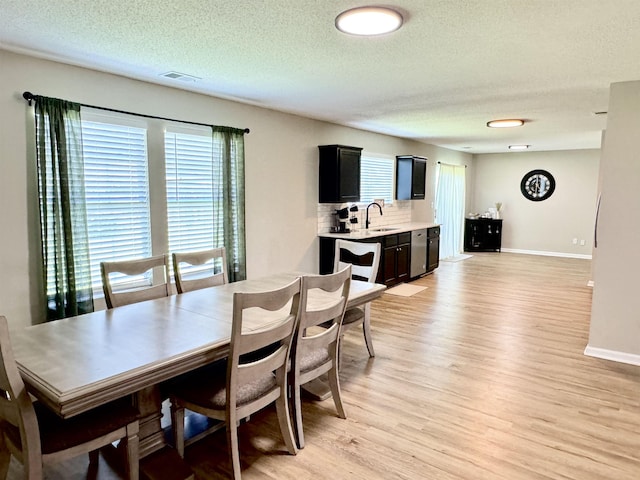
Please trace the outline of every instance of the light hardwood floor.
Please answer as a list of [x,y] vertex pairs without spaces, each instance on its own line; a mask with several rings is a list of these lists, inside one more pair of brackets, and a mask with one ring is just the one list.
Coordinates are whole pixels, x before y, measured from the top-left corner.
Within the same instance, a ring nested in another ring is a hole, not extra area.
[[[306,400],[303,410],[307,447],[296,456],[289,456],[279,436],[275,409],[267,409],[239,428],[243,479],[364,479],[510,480],[521,479],[640,480],[640,368],[584,356],[589,326],[591,290],[588,286],[591,262],[584,260],[510,254],[480,253],[460,263],[442,262],[434,274],[413,282],[429,288],[409,298],[386,294],[372,305],[372,322],[376,357],[370,360],[360,333],[351,331],[346,338],[341,382],[348,419],[338,419],[331,399],[318,403]],[[186,459],[200,479],[226,478],[229,467],[224,432],[219,432],[187,448]],[[103,460],[96,475],[87,476],[85,458],[48,472],[47,479],[118,478]],[[10,478],[19,478],[20,468],[13,464]]]

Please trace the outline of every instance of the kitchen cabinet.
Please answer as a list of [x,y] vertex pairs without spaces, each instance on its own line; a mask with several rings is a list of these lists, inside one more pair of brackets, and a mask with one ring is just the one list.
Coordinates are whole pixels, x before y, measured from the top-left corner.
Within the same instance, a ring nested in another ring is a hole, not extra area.
[[[390,286],[409,280],[410,274],[410,266],[411,232],[405,232],[396,234],[373,237],[369,237],[365,239],[354,239],[351,241],[359,241],[371,243],[381,243],[381,256],[378,274],[376,278],[376,282]],[[335,238],[320,237],[320,274],[327,274],[333,272],[333,267],[335,251]]]
[[434,271],[439,265],[439,259],[440,227],[432,227],[427,229],[427,273]]
[[319,147],[319,203],[335,203],[358,202],[360,198],[360,161],[362,148],[340,145],[324,145]]
[[419,200],[425,198],[426,190],[426,175],[427,157],[408,156],[396,156],[396,199],[401,200]]
[[465,219],[464,248],[465,251],[501,251],[502,219],[492,219],[480,218],[478,219]]
[[388,287],[408,280],[410,275],[410,264],[411,232],[382,236],[382,249],[381,268],[378,275],[377,282],[383,283]]
[[[381,256],[379,268],[375,283],[380,283],[390,287],[399,283],[410,281],[412,277],[411,272],[411,260],[413,247],[412,240],[412,232],[419,230],[426,231],[427,242],[421,242],[420,249],[426,249],[426,273],[430,273],[439,266],[439,244],[440,226],[431,227],[422,227],[395,233],[391,233],[376,235],[364,235],[358,239],[351,236],[347,239],[354,242],[381,243]],[[336,238],[346,238],[338,234],[327,234],[319,237],[320,256],[319,269],[320,274],[327,274],[333,271]]]

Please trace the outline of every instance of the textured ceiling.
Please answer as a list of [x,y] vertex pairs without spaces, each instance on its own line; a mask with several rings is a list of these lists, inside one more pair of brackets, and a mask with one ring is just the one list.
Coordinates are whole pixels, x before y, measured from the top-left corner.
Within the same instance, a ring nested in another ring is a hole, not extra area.
[[[505,152],[509,144],[531,144],[531,150],[599,148],[601,132],[606,126],[606,115],[597,116],[593,113],[607,110],[610,83],[640,79],[640,2],[633,0],[398,0],[387,3],[405,14],[405,26],[393,34],[372,38],[343,35],[333,27],[336,14],[366,2],[334,0],[124,0],[0,0],[0,48],[111,72],[135,78],[372,131],[394,135],[471,153]],[[489,119],[514,117],[528,120],[523,128],[495,130],[484,126]],[[166,79],[158,75],[172,70],[202,78],[194,83]]]

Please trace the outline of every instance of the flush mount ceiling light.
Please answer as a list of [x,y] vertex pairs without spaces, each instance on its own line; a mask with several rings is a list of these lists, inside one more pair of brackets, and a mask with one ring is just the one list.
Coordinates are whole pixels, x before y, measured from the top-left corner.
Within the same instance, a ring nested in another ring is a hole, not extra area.
[[529,145],[509,145],[508,149],[509,148],[511,150],[526,150],[531,146]]
[[367,36],[380,35],[392,32],[399,29],[403,22],[403,16],[398,12],[389,8],[379,7],[369,7],[354,8],[343,12],[336,17],[335,24],[337,29],[344,33],[355,35]]
[[499,120],[495,120],[487,122],[487,127],[494,128],[506,128],[522,126],[524,124],[524,120],[520,119],[503,119]]

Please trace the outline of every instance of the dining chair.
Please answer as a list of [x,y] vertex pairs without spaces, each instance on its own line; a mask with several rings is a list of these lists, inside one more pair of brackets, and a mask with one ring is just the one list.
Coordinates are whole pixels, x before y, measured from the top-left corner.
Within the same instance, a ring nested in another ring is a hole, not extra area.
[[[338,370],[338,346],[342,321],[344,316],[349,293],[351,278],[351,264],[334,274],[303,276],[300,309],[300,319],[292,347],[292,361],[291,380],[293,400],[293,414],[298,448],[302,449],[305,445],[302,420],[301,386],[327,373],[331,392],[339,418],[346,418],[346,413],[343,405],[340,388]],[[310,290],[314,292],[313,304],[309,295]]]
[[[358,280],[363,280],[369,282],[375,282],[377,276],[381,253],[381,247],[380,243],[376,243],[354,242],[337,238],[335,244],[334,267],[333,272],[338,271],[348,264],[352,264],[352,278]],[[343,333],[356,326],[362,324],[363,332],[366,345],[370,357],[375,357],[371,330],[370,311],[371,303],[369,302],[360,307],[355,307],[347,309],[344,316],[342,330]]]
[[[104,262],[100,263],[103,290],[107,307],[111,308],[163,297],[169,295],[169,279],[167,255],[158,255],[139,259],[120,261]],[[120,288],[111,281],[111,274],[122,274],[130,277],[127,281],[117,282],[123,284]],[[153,271],[162,269],[162,282],[154,282]],[[152,276],[151,283],[143,277],[148,274]]]
[[[301,278],[297,279],[285,286],[272,291],[256,292],[236,292],[233,296],[233,315],[229,356],[226,362],[218,362],[180,377],[167,388],[170,398],[173,435],[176,449],[180,455],[184,457],[184,409],[226,422],[226,432],[231,463],[232,478],[239,480],[241,476],[241,467],[239,458],[238,425],[241,420],[275,402],[280,431],[289,453],[296,454],[297,450],[289,413],[287,390],[287,367],[293,335],[298,323],[301,286]],[[256,329],[256,320],[261,324],[267,319],[270,326]]]
[[220,285],[228,283],[226,252],[224,247],[192,252],[177,252],[172,254],[172,259],[175,283],[177,292],[182,293],[198,289]]
[[4,316],[0,316],[0,478],[6,478],[12,455],[23,464],[24,478],[30,480],[43,479],[43,466],[69,459],[88,452],[91,464],[98,461],[98,449],[119,440],[126,442],[126,461],[127,479],[137,480],[139,476],[139,441],[138,434],[139,430],[138,411],[133,407],[129,398],[113,402],[68,419],[63,419],[39,402],[33,402],[25,387],[13,355],[7,321]]

